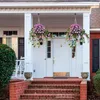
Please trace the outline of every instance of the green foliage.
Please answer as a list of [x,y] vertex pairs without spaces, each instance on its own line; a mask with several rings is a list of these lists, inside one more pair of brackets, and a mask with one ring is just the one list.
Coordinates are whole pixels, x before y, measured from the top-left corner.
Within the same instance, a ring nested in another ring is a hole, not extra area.
[[96,74],[100,74],[100,69],[98,69],[98,72],[97,70]]
[[99,69],[96,73],[96,74],[93,78],[94,87],[98,95],[99,93],[100,95],[100,71]]
[[4,44],[0,44],[0,89],[2,89],[6,87],[9,82],[15,68],[15,62],[16,58],[15,53],[13,50],[14,49],[12,49],[6,45]]

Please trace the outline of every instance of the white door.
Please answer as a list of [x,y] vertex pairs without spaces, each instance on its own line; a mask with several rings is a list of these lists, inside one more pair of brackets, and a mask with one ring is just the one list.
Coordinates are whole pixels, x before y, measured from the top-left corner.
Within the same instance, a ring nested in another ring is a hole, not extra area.
[[33,77],[36,78],[44,78],[46,75],[46,58],[45,60],[46,56],[46,43],[44,40],[43,44],[44,45],[42,45],[38,48],[39,47],[34,47],[33,52],[33,63],[34,61],[33,66]]
[[60,38],[62,39],[54,39],[53,42],[53,61],[54,59],[53,64],[53,72],[70,72],[70,49],[67,42],[66,42],[65,38]]

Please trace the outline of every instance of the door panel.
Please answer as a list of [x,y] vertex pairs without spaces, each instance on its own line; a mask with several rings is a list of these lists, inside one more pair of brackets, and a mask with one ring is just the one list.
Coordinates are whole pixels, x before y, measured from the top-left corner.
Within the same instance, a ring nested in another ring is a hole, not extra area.
[[53,60],[52,56],[53,44],[52,46],[53,42],[52,40],[48,40],[47,42],[47,46],[45,47],[47,47],[46,56],[47,56],[46,61],[46,76],[51,77],[53,76]]
[[69,57],[70,59],[69,52],[69,47],[67,43],[65,43],[65,39],[55,39],[53,40],[54,46],[53,51],[54,49],[54,72],[70,72],[70,60]]
[[34,66],[33,64],[34,70],[34,76],[32,77],[37,78],[42,78],[46,76],[46,43],[44,40],[43,44],[43,46],[42,44],[39,48],[37,47],[33,47],[33,59],[34,63],[33,61]]

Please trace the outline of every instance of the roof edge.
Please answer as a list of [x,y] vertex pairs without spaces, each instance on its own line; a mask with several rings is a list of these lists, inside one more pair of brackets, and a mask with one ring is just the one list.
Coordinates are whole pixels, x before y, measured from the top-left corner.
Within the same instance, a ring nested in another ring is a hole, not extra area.
[[62,7],[66,6],[70,6],[68,7],[72,6],[79,7],[89,6],[87,7],[98,6],[99,8],[99,2],[48,2],[50,3],[46,2],[0,2],[0,7],[30,7],[34,6],[35,7],[39,7],[37,6],[44,7],[50,6],[53,7],[51,6],[59,7],[64,6]]

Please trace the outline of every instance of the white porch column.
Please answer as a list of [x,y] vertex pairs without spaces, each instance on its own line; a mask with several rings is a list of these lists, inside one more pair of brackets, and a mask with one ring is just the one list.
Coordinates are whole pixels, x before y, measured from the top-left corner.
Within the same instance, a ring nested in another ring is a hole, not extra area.
[[[32,72],[33,74],[33,65],[32,61],[33,63],[32,58],[33,58],[32,51],[33,47],[29,39],[29,32],[33,26],[33,22],[32,15],[31,13],[25,13],[24,16],[24,30],[25,44],[25,72]],[[31,77],[31,79],[32,79],[32,78]]]
[[[89,72],[89,78],[87,79],[90,79],[90,44],[89,40],[85,37],[85,43],[83,45],[83,72]],[[90,37],[90,13],[83,13],[83,29],[85,29],[86,33],[89,34]]]

